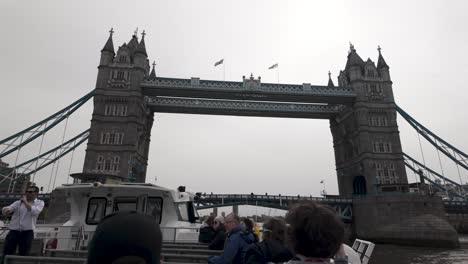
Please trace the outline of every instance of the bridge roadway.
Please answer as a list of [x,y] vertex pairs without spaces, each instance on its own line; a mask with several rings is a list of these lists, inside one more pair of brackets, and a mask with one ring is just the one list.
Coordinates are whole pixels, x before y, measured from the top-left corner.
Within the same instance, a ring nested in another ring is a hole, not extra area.
[[[346,221],[352,221],[353,215],[352,206],[354,201],[350,198],[330,197],[325,198],[321,197],[303,196],[264,195],[252,194],[205,194],[197,193],[195,200],[196,208],[200,210],[203,209],[207,209],[230,206],[249,205],[260,206],[270,208],[286,210],[293,204],[301,200],[310,200],[327,205],[335,209],[342,219]],[[447,214],[468,214],[468,202],[444,201],[445,210]],[[21,198],[22,194],[0,194],[0,207],[6,206]],[[47,208],[49,204],[51,196],[50,193],[38,194],[38,198],[44,201]]]
[[196,196],[195,201],[197,209],[207,209],[228,206],[251,205],[286,210],[293,204],[301,200],[310,200],[327,205],[335,209],[342,219],[346,221],[352,221],[352,199],[335,197],[331,198],[326,198],[307,196],[299,196],[266,195],[250,194],[208,194],[206,195]]

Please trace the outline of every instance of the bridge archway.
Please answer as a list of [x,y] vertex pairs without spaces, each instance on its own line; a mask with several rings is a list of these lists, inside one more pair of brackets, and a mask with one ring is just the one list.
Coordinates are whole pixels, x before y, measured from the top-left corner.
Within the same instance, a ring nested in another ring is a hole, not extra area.
[[366,195],[367,193],[367,191],[366,180],[364,176],[360,175],[361,176],[356,176],[353,181],[353,194],[356,195]]
[[[365,182],[380,185],[375,180],[377,169],[388,165],[396,169],[392,179],[401,185],[408,184],[396,118],[396,105],[394,100],[388,66],[379,51],[379,55],[377,65],[369,59],[365,63],[351,44],[345,68],[338,77],[338,86],[336,87],[329,76],[328,85],[262,83],[261,77],[243,77],[241,82],[203,80],[196,78],[185,79],[157,77],[154,64],[150,67],[143,34],[141,40],[135,35],[115,52],[111,35],[102,50],[94,96],[94,108],[83,170],[83,174],[90,175],[107,174],[120,176],[124,181],[145,182],[151,133],[155,112],[171,113],[272,117],[319,119],[329,119],[332,136],[340,195],[352,196],[355,188],[353,180],[355,175],[361,175],[364,179],[356,183],[360,193],[373,192],[380,189],[365,190]],[[389,176],[382,176],[381,183],[390,180]]]

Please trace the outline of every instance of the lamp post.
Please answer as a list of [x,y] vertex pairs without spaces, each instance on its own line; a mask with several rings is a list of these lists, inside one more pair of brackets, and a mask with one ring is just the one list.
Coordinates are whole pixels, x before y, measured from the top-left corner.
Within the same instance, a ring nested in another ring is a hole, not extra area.
[[327,193],[325,188],[325,184],[323,179],[319,182],[322,184],[323,188],[322,192],[321,190],[321,195],[325,197]]

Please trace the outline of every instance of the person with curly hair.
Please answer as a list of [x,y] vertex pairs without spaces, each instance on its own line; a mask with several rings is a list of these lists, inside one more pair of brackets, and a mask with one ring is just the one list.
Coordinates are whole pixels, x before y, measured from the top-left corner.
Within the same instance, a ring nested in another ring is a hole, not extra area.
[[331,208],[321,205],[311,201],[303,201],[293,206],[286,215],[286,223],[289,224],[288,233],[288,242],[295,254],[294,258],[287,263],[293,264],[330,263],[334,258],[334,263],[348,263],[346,254],[343,254],[343,244],[345,231],[343,223]]

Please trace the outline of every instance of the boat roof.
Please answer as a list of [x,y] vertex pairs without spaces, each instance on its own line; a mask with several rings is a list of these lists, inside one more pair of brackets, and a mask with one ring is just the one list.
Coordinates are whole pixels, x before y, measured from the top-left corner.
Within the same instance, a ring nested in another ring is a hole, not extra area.
[[149,183],[132,183],[126,182],[118,183],[104,184],[96,182],[97,183],[82,183],[64,184],[61,186],[57,187],[57,189],[83,189],[93,187],[91,188],[102,187],[107,187],[116,188],[129,189],[136,188],[141,189],[139,188],[147,189],[147,188],[166,191],[173,191],[173,190],[157,185],[156,185]]

